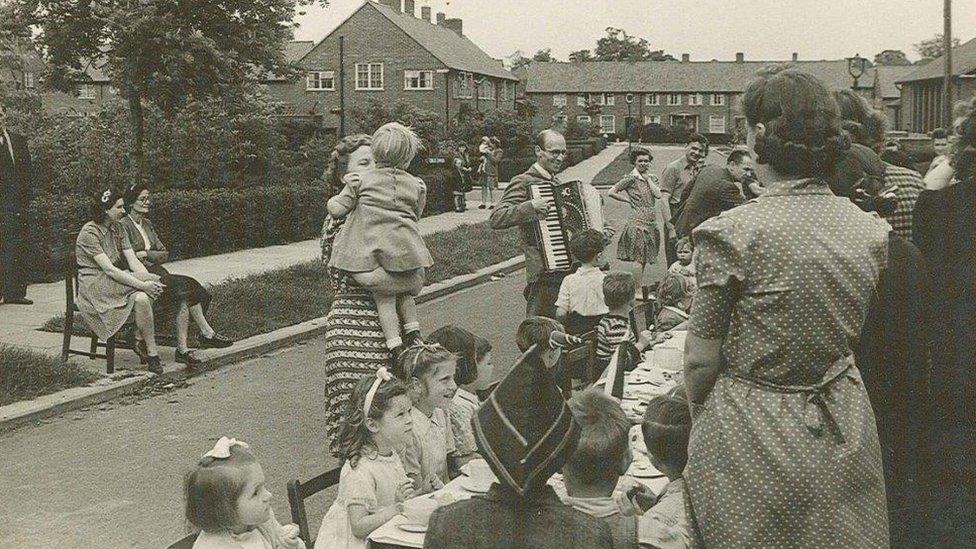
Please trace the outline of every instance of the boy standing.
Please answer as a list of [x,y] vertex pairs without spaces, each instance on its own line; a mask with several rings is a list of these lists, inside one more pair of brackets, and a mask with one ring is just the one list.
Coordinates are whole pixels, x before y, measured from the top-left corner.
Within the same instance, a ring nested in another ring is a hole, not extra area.
[[577,335],[592,331],[608,311],[604,298],[603,285],[605,274],[599,267],[603,262],[603,254],[605,243],[604,236],[601,232],[591,229],[587,229],[574,236],[569,244],[569,249],[574,258],[581,264],[576,271],[563,279],[556,302],[556,317],[566,328],[567,333]]

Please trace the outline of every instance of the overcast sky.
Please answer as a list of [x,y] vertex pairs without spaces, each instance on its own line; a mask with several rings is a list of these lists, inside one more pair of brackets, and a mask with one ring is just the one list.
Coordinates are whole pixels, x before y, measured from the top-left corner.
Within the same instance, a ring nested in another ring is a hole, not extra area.
[[[775,60],[788,59],[795,50],[802,59],[838,59],[858,53],[868,58],[885,49],[901,49],[913,60],[918,58],[911,45],[943,31],[942,0],[669,0],[450,0],[416,0],[418,16],[422,5],[463,19],[464,33],[492,57],[502,58],[519,49],[530,55],[541,48],[551,48],[558,59],[565,60],[570,51],[593,47],[608,25],[626,29],[630,34],[649,39],[652,49],[662,49],[676,57],[688,52],[693,60],[733,60],[736,52],[744,52],[747,59]],[[363,0],[332,0],[329,8],[310,8],[298,21],[297,39],[320,40],[361,4]],[[954,0],[953,33],[964,42],[976,36],[976,0]]]

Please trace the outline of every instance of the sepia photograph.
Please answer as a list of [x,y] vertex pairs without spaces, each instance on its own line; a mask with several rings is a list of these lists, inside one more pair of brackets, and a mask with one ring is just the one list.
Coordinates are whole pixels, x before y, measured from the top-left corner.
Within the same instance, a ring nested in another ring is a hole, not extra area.
[[209,0],[0,0],[0,548],[9,549],[976,549],[976,2],[963,0]]

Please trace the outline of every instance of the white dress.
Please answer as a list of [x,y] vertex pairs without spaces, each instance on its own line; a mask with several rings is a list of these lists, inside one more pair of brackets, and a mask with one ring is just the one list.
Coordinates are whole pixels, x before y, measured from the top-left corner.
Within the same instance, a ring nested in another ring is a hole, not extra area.
[[315,549],[365,549],[367,545],[366,540],[353,536],[347,510],[349,505],[363,505],[372,513],[394,504],[397,487],[408,480],[399,456],[395,451],[389,456],[361,457],[355,469],[347,461],[342,467],[337,497],[324,518],[314,545]]

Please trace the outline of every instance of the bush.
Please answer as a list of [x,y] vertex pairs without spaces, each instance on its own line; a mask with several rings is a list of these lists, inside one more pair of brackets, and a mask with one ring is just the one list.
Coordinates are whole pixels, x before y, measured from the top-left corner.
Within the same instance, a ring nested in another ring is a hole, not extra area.
[[515,111],[495,110],[485,113],[473,111],[468,105],[462,104],[452,126],[450,138],[457,142],[465,142],[474,147],[474,151],[484,135],[499,137],[507,157],[517,156],[521,153],[532,150],[535,132],[533,130],[531,117],[526,117]]

